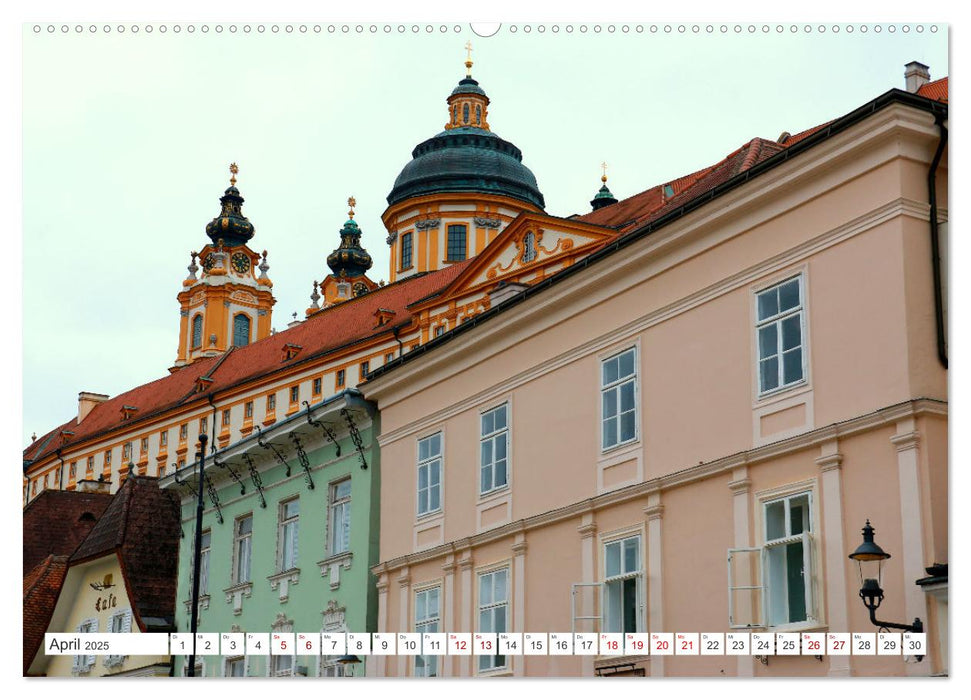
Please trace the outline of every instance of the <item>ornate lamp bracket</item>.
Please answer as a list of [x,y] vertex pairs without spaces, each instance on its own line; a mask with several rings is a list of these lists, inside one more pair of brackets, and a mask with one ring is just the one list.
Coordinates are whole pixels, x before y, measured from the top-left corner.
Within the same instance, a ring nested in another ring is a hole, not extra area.
[[257,488],[262,508],[266,508],[266,503],[263,492],[261,478],[253,463],[252,458],[247,454],[243,454],[242,457],[247,462],[251,479],[253,484]]

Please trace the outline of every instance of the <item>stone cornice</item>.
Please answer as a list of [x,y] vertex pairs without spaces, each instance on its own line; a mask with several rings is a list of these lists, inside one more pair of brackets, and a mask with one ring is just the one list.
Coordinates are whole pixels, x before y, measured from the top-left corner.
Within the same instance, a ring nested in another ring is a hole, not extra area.
[[[903,418],[925,415],[947,415],[947,403],[936,399],[917,398],[889,406],[861,416],[814,430],[773,443],[674,472],[523,519],[450,543],[387,560],[371,568],[375,574],[440,558],[460,548],[476,547],[540,527],[570,519],[610,506],[646,497],[650,494],[722,474],[731,475],[734,469],[745,464],[750,465],[824,444],[836,437],[847,437],[892,424]],[[576,528],[583,538],[596,535],[596,523],[589,523]],[[459,562],[459,567],[472,566],[470,557]],[[732,482],[742,484],[745,479]]]

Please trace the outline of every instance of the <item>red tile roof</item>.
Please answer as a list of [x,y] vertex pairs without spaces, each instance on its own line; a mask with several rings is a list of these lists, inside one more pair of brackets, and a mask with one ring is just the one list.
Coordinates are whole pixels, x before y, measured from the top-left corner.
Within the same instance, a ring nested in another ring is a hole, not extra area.
[[946,76],[938,80],[926,83],[917,90],[917,94],[924,97],[946,103],[948,102],[949,78]]
[[67,557],[51,555],[40,561],[23,579],[23,672],[26,676],[33,660],[41,646],[67,572]]
[[[375,312],[380,308],[394,312],[395,326],[411,320],[408,305],[447,286],[470,262],[466,261],[431,273],[410,277],[316,313],[303,323],[218,357],[199,360],[171,374],[123,393],[95,406],[79,425],[74,418],[35,441],[23,451],[24,461],[37,461],[67,444],[74,444],[126,424],[135,424],[160,412],[201,398],[195,391],[197,380],[211,372],[212,381],[205,392],[217,392],[239,383],[299,364],[376,336],[389,333],[391,327],[375,328]],[[302,351],[291,361],[282,361],[286,344],[302,345]],[[123,421],[121,409],[125,405],[139,408],[135,418]],[[72,431],[74,436],[64,436],[61,431]]]
[[99,521],[68,561],[71,566],[112,554],[117,554],[132,604],[134,617],[143,632],[148,624],[156,627],[174,624],[179,542],[181,536],[180,515],[180,499],[176,493],[158,489],[158,479],[152,477],[130,476],[115,495]]
[[[814,134],[829,125],[831,121],[787,137],[781,142],[758,138],[753,139],[714,165],[664,184],[656,186],[610,205],[577,217],[586,222],[615,228],[624,234],[657,218],[712,189],[725,181]],[[924,85],[917,91],[918,95],[946,103],[948,98],[948,77]],[[667,186],[673,191],[669,196],[665,192]]]
[[112,501],[112,495],[97,493],[88,493],[54,490],[45,490],[23,509],[23,570],[25,574],[39,564],[50,555],[71,555],[89,533]]

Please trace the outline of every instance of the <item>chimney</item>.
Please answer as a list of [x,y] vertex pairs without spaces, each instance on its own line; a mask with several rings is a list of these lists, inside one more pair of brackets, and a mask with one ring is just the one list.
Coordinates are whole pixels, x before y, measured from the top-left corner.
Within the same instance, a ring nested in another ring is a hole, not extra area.
[[80,424],[96,405],[101,403],[109,399],[108,395],[81,391],[79,394],[79,401],[77,423]]
[[100,493],[109,494],[110,490],[111,482],[102,478],[97,480],[91,479],[83,479],[78,481],[76,491],[84,493]]
[[912,93],[916,93],[920,87],[930,81],[930,76],[929,67],[917,61],[913,61],[905,65],[905,72],[906,90]]
[[490,300],[490,307],[493,307],[517,295],[529,287],[527,285],[514,282],[509,282],[501,281],[496,287],[491,290],[489,294]]

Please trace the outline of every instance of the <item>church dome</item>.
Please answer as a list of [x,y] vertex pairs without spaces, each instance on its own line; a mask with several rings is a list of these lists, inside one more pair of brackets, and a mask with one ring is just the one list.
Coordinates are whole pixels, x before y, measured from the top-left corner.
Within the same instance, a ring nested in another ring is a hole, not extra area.
[[372,259],[368,252],[361,245],[360,241],[362,233],[358,225],[353,219],[354,213],[353,209],[356,203],[353,197],[348,200],[351,209],[348,213],[349,218],[340,231],[341,244],[327,258],[327,263],[336,278],[352,278],[364,275],[372,265]]
[[449,119],[444,131],[421,143],[412,152],[412,160],[403,168],[387,198],[389,206],[416,196],[455,192],[475,192],[504,195],[544,209],[546,204],[534,175],[522,162],[522,152],[513,144],[499,137],[490,130],[487,120],[487,110],[490,100],[476,80],[467,75],[454,89],[447,99]]
[[234,162],[230,167],[231,174],[230,187],[225,190],[224,195],[220,198],[221,208],[221,213],[207,225],[205,231],[215,246],[221,243],[231,247],[245,244],[253,237],[255,230],[254,226],[242,213],[241,209],[244,199],[235,185],[238,168]]

